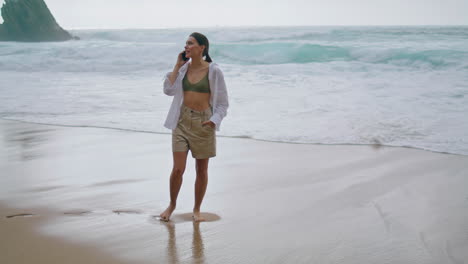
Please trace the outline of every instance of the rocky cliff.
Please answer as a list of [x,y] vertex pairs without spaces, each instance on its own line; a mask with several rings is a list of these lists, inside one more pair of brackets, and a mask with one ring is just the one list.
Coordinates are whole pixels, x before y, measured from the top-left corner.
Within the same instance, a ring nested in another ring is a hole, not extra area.
[[45,41],[63,41],[75,38],[70,34],[59,26],[47,6],[43,0],[5,0],[5,2],[1,8],[1,14],[5,23],[0,24],[0,41],[28,41],[32,42]]

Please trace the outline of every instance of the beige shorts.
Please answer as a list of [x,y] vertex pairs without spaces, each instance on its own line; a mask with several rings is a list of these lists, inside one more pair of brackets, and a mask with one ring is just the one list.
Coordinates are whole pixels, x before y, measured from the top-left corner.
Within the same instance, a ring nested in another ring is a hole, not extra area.
[[202,125],[202,123],[209,120],[212,114],[211,107],[203,111],[197,111],[187,107],[183,104],[182,104],[179,118],[177,126],[172,133],[172,148],[173,152],[188,151],[190,148],[193,158],[203,159],[217,156],[216,155],[216,137],[215,128],[213,128],[209,125]]

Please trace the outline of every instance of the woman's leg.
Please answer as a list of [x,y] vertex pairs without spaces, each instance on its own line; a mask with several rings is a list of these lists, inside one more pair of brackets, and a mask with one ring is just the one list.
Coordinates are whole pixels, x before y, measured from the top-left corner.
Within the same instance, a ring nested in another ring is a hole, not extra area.
[[195,193],[195,202],[193,210],[193,217],[195,221],[204,221],[205,219],[204,218],[200,216],[200,208],[206,191],[208,180],[208,164],[209,158],[205,159],[196,159],[196,170]]
[[161,220],[165,221],[169,221],[170,216],[176,207],[177,197],[182,184],[183,174],[185,170],[188,151],[183,152],[173,152],[173,168],[170,177],[170,203],[168,207],[164,212],[160,214]]

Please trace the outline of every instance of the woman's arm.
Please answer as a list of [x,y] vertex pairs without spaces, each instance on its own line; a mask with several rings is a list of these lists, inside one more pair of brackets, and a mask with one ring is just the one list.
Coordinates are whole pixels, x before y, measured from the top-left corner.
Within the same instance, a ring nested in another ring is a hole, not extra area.
[[166,73],[163,88],[164,86],[164,93],[171,96],[175,95],[176,89],[175,81],[176,81],[180,69],[187,61],[182,60],[182,51],[178,56],[177,61],[174,67],[172,72],[170,72]]
[[172,85],[175,81],[178,75],[178,74],[180,67],[177,65],[175,65],[173,71],[170,73],[169,80],[171,84]]

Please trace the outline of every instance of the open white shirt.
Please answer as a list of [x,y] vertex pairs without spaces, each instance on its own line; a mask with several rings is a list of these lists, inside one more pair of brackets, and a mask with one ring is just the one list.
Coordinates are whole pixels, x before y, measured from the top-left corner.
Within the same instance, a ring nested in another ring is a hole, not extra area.
[[[210,119],[216,126],[216,130],[219,131],[222,119],[226,116],[229,104],[228,101],[228,96],[224,79],[224,75],[219,67],[216,63],[212,62],[209,65],[209,72],[208,76],[211,93],[210,100],[210,104],[212,108],[212,115]],[[168,113],[164,126],[169,129],[175,129],[177,125],[180,113],[180,109],[183,102],[184,93],[183,92],[182,82],[191,61],[186,63],[179,69],[177,77],[172,85],[169,79],[171,72],[169,72],[165,75],[164,84],[164,93],[170,96],[174,96],[173,100]]]

